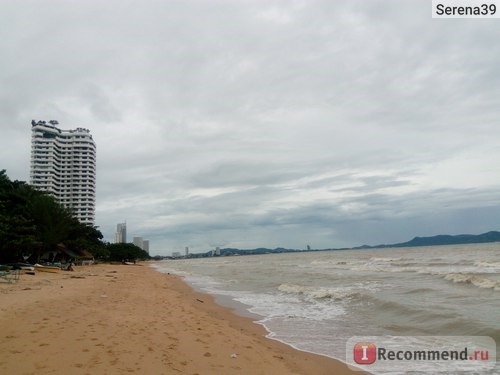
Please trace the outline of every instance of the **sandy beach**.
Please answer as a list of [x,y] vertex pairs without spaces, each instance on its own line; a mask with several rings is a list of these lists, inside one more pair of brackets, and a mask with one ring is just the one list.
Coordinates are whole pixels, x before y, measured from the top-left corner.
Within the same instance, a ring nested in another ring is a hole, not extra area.
[[123,373],[156,374],[362,374],[350,370],[341,362],[326,357],[298,351],[282,343],[265,338],[266,330],[250,319],[233,314],[230,309],[217,305],[211,296],[195,292],[177,276],[159,273],[145,264],[132,265],[96,265],[76,268],[75,272],[45,273],[39,272],[35,275],[23,275],[17,284],[0,283],[0,374],[119,374]]

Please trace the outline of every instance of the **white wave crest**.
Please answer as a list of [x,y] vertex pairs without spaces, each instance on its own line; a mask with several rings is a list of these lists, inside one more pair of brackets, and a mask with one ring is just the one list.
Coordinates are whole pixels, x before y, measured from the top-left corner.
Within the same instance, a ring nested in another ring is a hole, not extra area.
[[481,288],[488,288],[493,289],[500,292],[500,280],[495,280],[484,277],[476,274],[458,273],[449,273],[444,278],[449,281],[456,283],[466,283],[474,285]]
[[306,291],[307,287],[297,285],[293,284],[289,284],[285,283],[286,284],[281,284],[278,288],[278,290],[287,293],[291,293],[302,294]]
[[311,298],[316,300],[321,299],[326,299],[343,300],[359,296],[360,293],[355,290],[342,288],[327,288],[321,287],[317,288],[285,283],[286,284],[281,284],[278,288],[279,291],[290,294],[297,294],[302,295],[307,298]]

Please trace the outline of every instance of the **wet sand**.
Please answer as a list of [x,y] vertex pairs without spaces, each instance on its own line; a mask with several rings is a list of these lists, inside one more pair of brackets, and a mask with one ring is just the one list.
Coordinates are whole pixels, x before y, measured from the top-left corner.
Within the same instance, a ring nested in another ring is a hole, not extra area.
[[343,363],[330,358],[299,351],[279,342],[265,338],[266,330],[248,318],[233,314],[230,309],[217,305],[211,296],[194,291],[178,276],[159,273],[143,263],[136,265],[98,265],[79,267],[73,272],[66,271],[55,274],[39,272],[35,275],[23,275],[17,284],[0,283],[0,374],[7,374],[188,374],[363,374],[349,370]]

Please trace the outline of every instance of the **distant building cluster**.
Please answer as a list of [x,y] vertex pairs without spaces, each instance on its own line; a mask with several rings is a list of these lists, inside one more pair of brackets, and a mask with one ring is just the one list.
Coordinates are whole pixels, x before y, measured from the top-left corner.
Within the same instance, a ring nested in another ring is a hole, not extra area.
[[[118,223],[117,226],[117,230],[115,234],[115,243],[127,243],[127,235],[126,222],[122,223]],[[132,240],[132,243],[136,246],[147,252],[149,255],[149,240],[146,240],[139,236],[134,236]]]
[[179,251],[172,252],[172,258],[190,258],[191,256],[190,252],[189,251],[189,247],[186,246],[184,250],[184,255]]
[[211,256],[220,256],[221,254],[221,252],[220,247],[216,247],[216,249],[211,251]]
[[149,240],[144,240],[143,237],[138,236],[134,236],[133,239],[133,244],[147,252],[149,255]]

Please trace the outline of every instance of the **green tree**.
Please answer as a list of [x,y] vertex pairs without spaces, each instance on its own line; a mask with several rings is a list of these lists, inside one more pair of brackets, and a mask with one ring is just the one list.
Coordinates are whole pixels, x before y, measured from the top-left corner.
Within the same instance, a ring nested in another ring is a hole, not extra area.
[[70,226],[69,237],[64,243],[69,249],[75,252],[80,252],[85,250],[91,253],[94,257],[102,259],[107,259],[109,255],[105,249],[105,245],[102,241],[103,236],[97,227],[80,223],[76,218],[73,218]]
[[137,246],[133,244],[129,243],[119,243],[117,244],[108,244],[106,247],[109,252],[109,259],[113,261],[119,261],[126,260],[130,261],[137,260],[142,260],[151,259],[148,253]]
[[72,218],[70,211],[57,202],[54,197],[46,194],[38,194],[30,201],[28,206],[36,227],[35,232],[35,239],[42,245],[36,248],[36,259],[39,260],[40,252],[56,250],[58,244],[63,243],[69,238],[71,228]]
[[33,260],[39,261],[41,254],[46,251],[56,250],[58,245],[61,244],[77,252],[87,250],[93,253],[102,254],[107,252],[102,240],[102,233],[95,227],[80,223],[71,211],[56,201],[54,197],[46,193],[39,191],[22,181],[10,181],[4,170],[0,170],[0,262],[12,262],[22,260],[22,256],[26,254],[33,254]]
[[0,260],[5,261],[18,261],[22,259],[22,255],[32,253],[34,249],[40,246],[35,236],[36,228],[28,209],[29,203],[38,192],[23,182],[16,181],[12,182],[5,173],[5,170],[0,170]]

